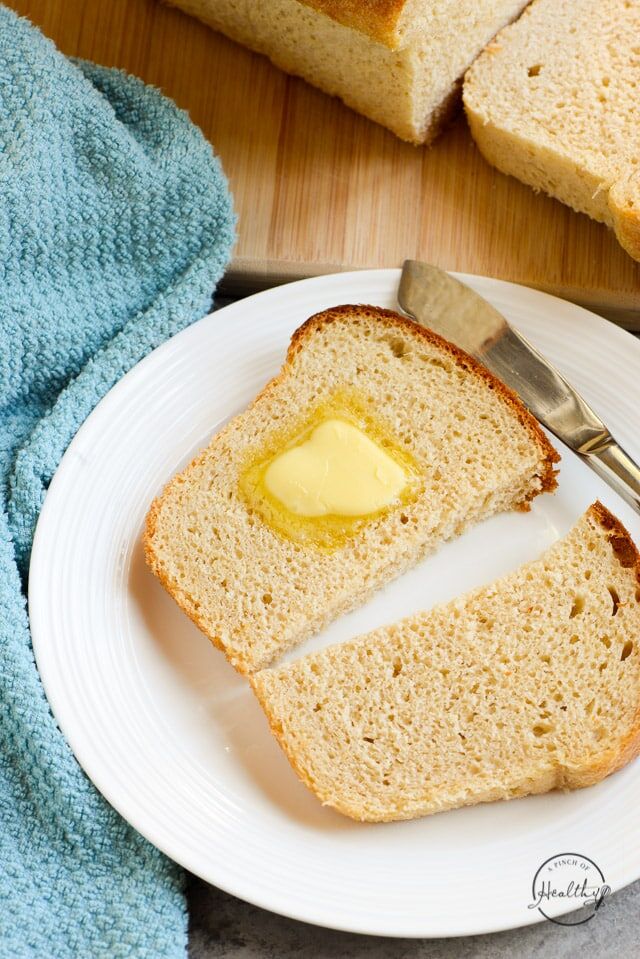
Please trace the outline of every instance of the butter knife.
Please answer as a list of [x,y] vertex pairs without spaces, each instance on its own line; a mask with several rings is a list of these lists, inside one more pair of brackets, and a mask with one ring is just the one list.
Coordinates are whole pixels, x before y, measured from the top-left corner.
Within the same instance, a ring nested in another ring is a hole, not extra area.
[[403,312],[419,323],[432,329],[477,359],[518,394],[534,416],[560,440],[580,457],[640,514],[640,468],[617,442],[600,418],[552,365],[479,294],[438,268],[418,261],[408,260],[404,263],[397,299]]

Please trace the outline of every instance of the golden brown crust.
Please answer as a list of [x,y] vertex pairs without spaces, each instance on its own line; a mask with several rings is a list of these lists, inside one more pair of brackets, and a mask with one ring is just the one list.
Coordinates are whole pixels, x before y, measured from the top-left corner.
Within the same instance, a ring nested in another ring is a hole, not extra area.
[[[531,438],[542,454],[544,461],[543,471],[540,476],[541,484],[540,493],[552,491],[557,488],[557,472],[553,467],[560,459],[560,455],[547,438],[536,419],[526,408],[516,393],[470,355],[432,330],[391,310],[369,305],[350,305],[346,304],[328,309],[312,316],[294,332],[287,355],[286,366],[291,362],[302,347],[306,336],[332,322],[355,313],[371,319],[383,321],[397,329],[406,331],[413,335],[417,335],[450,355],[458,365],[487,384],[503,402],[507,404],[520,423],[529,433]],[[532,492],[528,499],[520,507],[528,510],[528,503],[538,493]],[[354,323],[358,322],[357,315],[352,318]]]
[[406,0],[300,0],[303,4],[324,14],[343,25],[356,30],[393,49],[397,46],[398,36],[397,32],[398,24],[406,4]]
[[[581,788],[595,784],[626,765],[640,754],[640,690],[639,690],[638,707],[629,731],[617,748],[609,750],[596,761],[576,769],[565,769],[559,785],[563,788]],[[628,531],[616,516],[609,511],[599,500],[589,508],[588,513],[608,535],[608,540],[616,557],[624,569],[634,569],[636,581],[640,585],[640,553]]]
[[636,578],[640,584],[640,553],[629,533],[617,517],[613,514],[598,500],[590,507],[589,512],[593,517],[609,535],[609,542],[618,560],[623,568],[635,568]]

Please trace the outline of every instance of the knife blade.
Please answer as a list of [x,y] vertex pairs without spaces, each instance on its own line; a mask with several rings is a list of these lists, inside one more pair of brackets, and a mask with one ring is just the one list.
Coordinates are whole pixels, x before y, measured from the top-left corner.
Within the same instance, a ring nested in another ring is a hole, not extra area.
[[437,267],[408,259],[404,264],[398,292],[398,301],[402,311],[415,321],[432,329],[474,357],[517,393],[534,416],[561,441],[577,454],[640,514],[640,468],[617,442],[602,420],[557,370],[489,303],[473,290]]

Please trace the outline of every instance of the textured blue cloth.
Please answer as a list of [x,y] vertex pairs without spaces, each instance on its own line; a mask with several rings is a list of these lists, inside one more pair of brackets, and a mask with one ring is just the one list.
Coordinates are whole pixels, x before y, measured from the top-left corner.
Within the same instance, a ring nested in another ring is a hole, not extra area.
[[32,534],[47,486],[70,439],[95,404],[126,370],[173,333],[208,312],[214,288],[228,260],[235,228],[227,184],[209,145],[183,112],[157,92],[124,73],[66,59],[26,21],[0,6],[0,956],[50,959],[185,956],[187,926],[182,872],[132,830],[99,795],[81,771],[53,720],[33,662],[24,592]]

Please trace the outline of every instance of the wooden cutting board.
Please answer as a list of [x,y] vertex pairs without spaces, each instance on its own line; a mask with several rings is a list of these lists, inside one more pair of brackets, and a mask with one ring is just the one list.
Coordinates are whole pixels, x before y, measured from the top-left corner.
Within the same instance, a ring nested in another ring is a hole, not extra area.
[[232,187],[239,216],[239,239],[226,286],[236,292],[322,272],[354,268],[400,265],[405,257],[421,258],[445,268],[489,275],[537,287],[580,302],[633,328],[640,329],[640,266],[624,253],[610,232],[604,227],[496,172],[478,155],[462,117],[428,150],[402,143],[391,134],[299,80],[286,76],[260,57],[237,46],[181,12],[149,0],[8,0],[9,5],[35,22],[67,53],[124,68],[161,88],[190,114],[219,152]]

